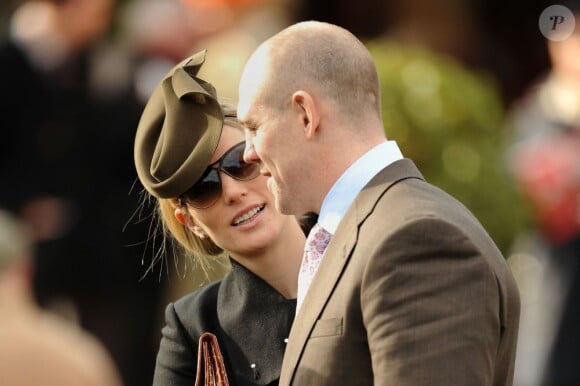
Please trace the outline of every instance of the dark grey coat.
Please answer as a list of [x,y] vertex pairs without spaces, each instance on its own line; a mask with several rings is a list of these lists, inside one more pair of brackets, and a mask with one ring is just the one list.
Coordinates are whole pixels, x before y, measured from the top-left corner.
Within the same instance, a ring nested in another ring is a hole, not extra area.
[[217,335],[222,353],[226,364],[230,385],[234,386],[257,385],[277,385],[286,342],[295,313],[296,301],[286,299],[260,278],[244,267],[232,260],[232,270],[220,281],[215,282],[168,305],[165,312],[166,324],[162,330],[162,337],[158,354],[153,385],[158,386],[193,386],[196,374],[198,343],[199,336],[204,332],[208,331]]

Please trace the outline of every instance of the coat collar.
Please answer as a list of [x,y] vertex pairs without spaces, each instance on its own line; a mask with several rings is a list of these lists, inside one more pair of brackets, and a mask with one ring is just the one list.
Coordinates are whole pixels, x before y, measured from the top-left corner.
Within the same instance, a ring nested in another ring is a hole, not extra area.
[[[402,180],[409,178],[423,178],[421,174],[410,159],[402,159],[386,167],[366,185],[349,208],[328,246],[315,277],[310,286],[309,292],[317,296],[306,296],[292,327],[284,359],[280,382],[281,386],[290,384],[310,333],[323,310],[349,260],[353,249],[357,241],[360,226],[372,212],[378,201],[393,185]],[[324,276],[324,280],[316,279]]]
[[[237,380],[244,380],[247,384],[266,385],[278,379],[285,346],[285,342],[293,320],[296,303],[296,299],[286,299],[266,282],[245,267],[230,258],[232,268],[229,274],[222,280],[218,294],[217,307],[219,326],[222,331],[220,335],[225,345],[223,349],[230,362],[232,372]],[[248,340],[255,342],[249,345]]]

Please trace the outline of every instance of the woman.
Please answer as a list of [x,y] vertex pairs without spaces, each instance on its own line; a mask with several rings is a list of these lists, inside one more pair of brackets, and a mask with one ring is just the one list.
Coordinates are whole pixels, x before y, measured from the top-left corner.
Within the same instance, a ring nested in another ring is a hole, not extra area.
[[229,255],[233,268],[224,278],[184,297],[166,308],[166,324],[163,329],[153,385],[193,385],[196,375],[199,336],[206,331],[217,335],[231,385],[276,385],[278,381],[285,343],[294,317],[297,279],[305,238],[303,231],[295,217],[282,215],[275,210],[273,197],[267,188],[267,179],[260,174],[260,166],[243,162],[244,134],[233,109],[219,106],[213,87],[196,76],[204,60],[205,52],[200,52],[176,66],[161,82],[152,95],[143,113],[136,136],[135,161],[140,180],[149,193],[156,198],[164,227],[187,250],[198,255],[216,255],[224,251]]

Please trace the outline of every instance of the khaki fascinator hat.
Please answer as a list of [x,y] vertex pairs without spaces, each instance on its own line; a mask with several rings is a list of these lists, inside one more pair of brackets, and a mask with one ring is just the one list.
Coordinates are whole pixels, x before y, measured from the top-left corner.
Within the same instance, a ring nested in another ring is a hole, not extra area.
[[134,151],[135,163],[139,179],[148,192],[159,198],[171,198],[179,196],[189,189],[202,175],[213,155],[219,141],[223,124],[223,113],[218,101],[214,87],[196,76],[205,60],[206,50],[197,53],[178,64],[163,78],[152,94],[143,111],[137,130]]

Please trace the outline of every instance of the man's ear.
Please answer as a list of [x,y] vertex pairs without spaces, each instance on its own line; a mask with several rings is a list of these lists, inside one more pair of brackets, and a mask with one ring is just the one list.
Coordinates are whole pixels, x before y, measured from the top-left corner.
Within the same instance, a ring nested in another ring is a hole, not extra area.
[[297,112],[307,138],[313,138],[318,131],[320,118],[319,112],[312,96],[312,95],[305,91],[299,90],[292,95],[292,103]]
[[183,225],[188,227],[196,236],[202,239],[208,237],[204,230],[200,226],[196,224],[193,218],[185,209],[181,207],[177,207],[174,211],[175,217],[179,223]]

